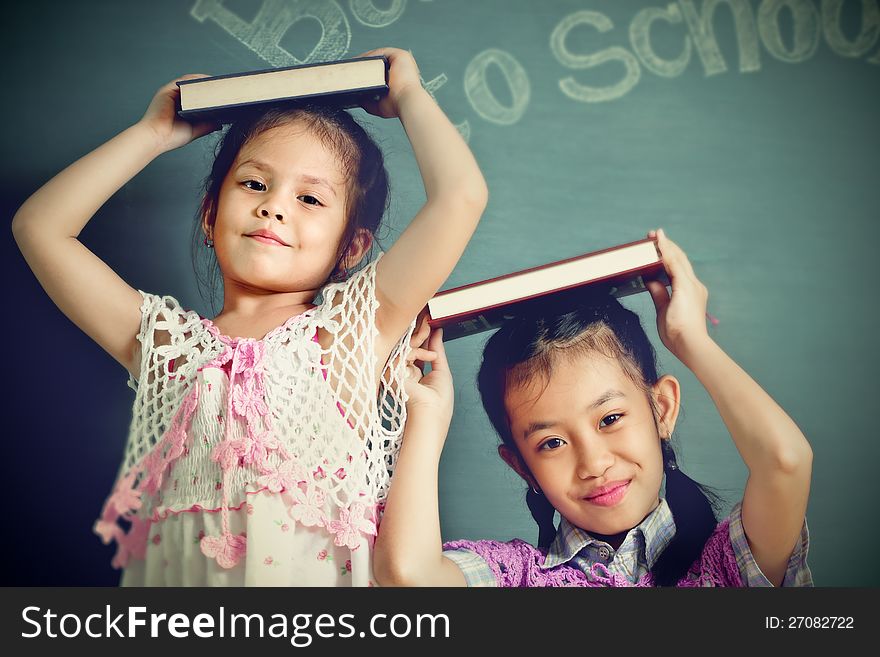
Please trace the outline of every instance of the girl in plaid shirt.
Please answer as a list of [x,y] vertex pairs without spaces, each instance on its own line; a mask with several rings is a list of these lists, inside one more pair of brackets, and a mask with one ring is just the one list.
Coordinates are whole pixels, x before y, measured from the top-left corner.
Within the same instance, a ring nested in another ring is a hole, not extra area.
[[[812,449],[794,422],[709,336],[705,325],[707,290],[697,278],[684,252],[661,231],[648,233],[655,238],[673,287],[671,297],[663,283],[648,283],[657,312],[658,331],[664,345],[696,375],[714,401],[750,473],[742,499],[720,524],[703,489],[678,469],[670,442],[680,406],[680,383],[670,375],[657,376],[655,353],[636,315],[609,297],[592,304],[583,299],[556,313],[545,306],[506,324],[487,342],[478,379],[483,404],[502,440],[498,453],[528,484],[527,503],[540,529],[538,548],[521,541],[463,541],[441,544],[437,495],[437,467],[452,411],[452,382],[445,358],[440,330],[432,333],[425,348],[412,352],[433,365],[426,376],[413,366],[408,384],[409,418],[375,552],[374,572],[381,585],[591,586],[784,586],[813,584],[806,561],[808,538],[805,516],[811,475]],[[558,528],[553,524],[556,511],[562,517]],[[426,325],[415,339],[428,336]],[[665,498],[659,495],[665,474]]]

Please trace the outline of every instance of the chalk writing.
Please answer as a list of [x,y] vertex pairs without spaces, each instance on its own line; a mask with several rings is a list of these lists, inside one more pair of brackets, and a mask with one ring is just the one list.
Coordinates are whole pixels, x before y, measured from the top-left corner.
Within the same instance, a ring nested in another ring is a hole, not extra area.
[[[599,11],[583,9],[561,17],[550,34],[549,51],[562,67],[576,73],[560,75],[557,86],[564,96],[579,103],[597,103],[618,100],[632,91],[639,84],[643,70],[665,78],[677,78],[690,66],[694,51],[707,78],[728,72],[728,65],[714,32],[719,23],[732,26],[737,45],[739,73],[760,72],[762,49],[775,59],[791,64],[804,62],[815,55],[823,38],[832,52],[846,58],[863,58],[871,65],[880,65],[880,51],[871,53],[880,38],[880,7],[877,0],[848,0],[860,4],[860,22],[857,33],[849,25],[846,34],[842,26],[845,0],[678,0],[662,6],[642,7],[633,17],[625,32],[629,43],[583,52],[568,43],[569,34],[576,28],[614,35],[615,25],[608,16]],[[209,19],[274,67],[332,60],[350,56],[352,28],[343,5],[337,0],[263,0],[255,17],[247,22],[224,5],[224,0],[196,0],[190,14],[201,23]],[[471,108],[482,120],[499,125],[514,125],[527,113],[532,94],[528,72],[513,52],[489,45],[469,60],[462,75],[463,92]],[[400,22],[411,3],[405,0],[348,0],[345,4],[356,24],[372,29],[381,29]],[[303,58],[296,57],[280,45],[286,34],[301,20],[320,29],[312,48]],[[652,28],[660,21],[681,32],[681,49],[674,58],[660,57],[652,44]],[[618,81],[602,86],[590,84],[590,70],[613,63],[623,72]],[[511,104],[504,104],[490,88],[487,77],[491,69],[498,69],[511,95]],[[422,83],[432,96],[450,80],[445,71]],[[455,125],[467,140],[471,136],[471,123],[466,119]],[[431,3],[437,11],[443,11],[443,3]]]

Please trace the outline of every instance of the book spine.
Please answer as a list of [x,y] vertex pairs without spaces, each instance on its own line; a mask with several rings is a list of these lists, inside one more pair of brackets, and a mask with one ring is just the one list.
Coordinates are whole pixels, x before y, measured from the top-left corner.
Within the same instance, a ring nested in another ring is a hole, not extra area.
[[330,104],[344,109],[359,107],[365,99],[379,99],[388,89],[387,85],[343,92],[333,92],[316,94],[221,106],[215,108],[195,109],[187,110],[179,109],[177,113],[180,117],[190,121],[216,121],[223,124],[233,123],[244,115],[259,109],[274,106],[294,107],[298,104],[318,103],[323,104]]

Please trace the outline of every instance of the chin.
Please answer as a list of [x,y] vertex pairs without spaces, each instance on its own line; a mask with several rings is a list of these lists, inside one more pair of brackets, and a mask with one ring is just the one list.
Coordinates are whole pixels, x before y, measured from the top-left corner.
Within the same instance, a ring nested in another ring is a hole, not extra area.
[[618,508],[607,508],[608,515],[602,517],[598,514],[591,514],[591,518],[585,518],[585,525],[577,524],[585,530],[604,535],[611,536],[624,533],[637,526],[645,517],[650,511],[641,514],[630,511],[623,512]]

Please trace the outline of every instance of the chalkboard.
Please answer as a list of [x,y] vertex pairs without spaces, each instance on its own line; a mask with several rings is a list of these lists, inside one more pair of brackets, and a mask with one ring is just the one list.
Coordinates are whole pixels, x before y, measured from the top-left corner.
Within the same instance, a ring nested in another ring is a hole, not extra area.
[[[874,505],[880,500],[880,445],[873,415],[879,395],[875,261],[880,181],[880,9],[876,0],[552,0],[142,0],[33,1],[8,5],[3,22],[3,208],[10,219],[21,203],[53,174],[140,118],[156,88],[183,72],[220,74],[348,56],[386,44],[413,50],[427,87],[468,140],[488,180],[491,197],[486,214],[446,288],[639,238],[659,225],[683,246],[710,292],[710,311],[720,320],[713,337],[787,409],[811,442],[816,457],[808,518],[811,534],[810,562],[818,585],[880,585]],[[108,567],[113,548],[102,546],[90,530],[117,471],[128,426],[132,397],[123,370],[59,313],[36,283],[7,232],[3,242],[7,300],[3,342],[7,371],[3,405],[7,559],[2,584],[115,584],[119,575]],[[190,263],[189,236],[213,144],[208,138],[157,159],[101,209],[80,238],[136,288],[174,296],[204,314],[212,312],[198,294]],[[457,387],[455,416],[442,462],[440,497],[444,538],[537,538],[524,503],[524,485],[495,455],[496,437],[482,411],[473,381],[485,334],[448,344]],[[728,506],[739,499],[748,473],[706,393],[691,374],[659,345],[650,300],[643,294],[626,302],[642,315],[666,370],[682,380],[684,404],[677,431],[684,471],[728,495]],[[415,161],[399,122],[376,119],[356,110],[386,151],[394,193],[383,244],[390,245],[425,199]]]

